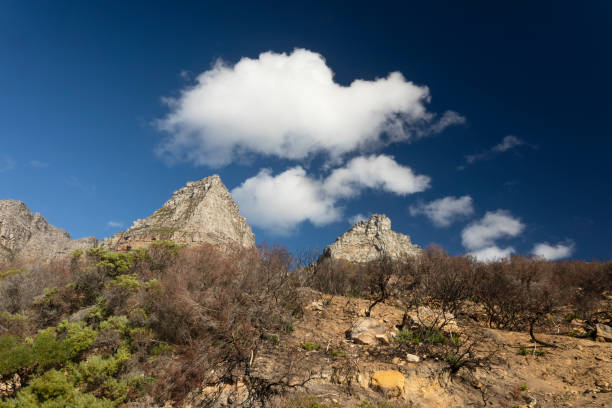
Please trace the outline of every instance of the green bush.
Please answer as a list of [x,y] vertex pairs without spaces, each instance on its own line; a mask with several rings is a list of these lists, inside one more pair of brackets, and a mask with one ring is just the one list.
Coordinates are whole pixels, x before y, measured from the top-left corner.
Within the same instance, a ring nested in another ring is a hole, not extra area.
[[74,408],[110,408],[114,406],[112,402],[106,399],[98,399],[93,394],[83,393],[76,389],[66,376],[56,370],[49,370],[41,376],[33,380],[30,385],[24,388],[18,393],[16,398],[8,399],[4,401],[0,401],[0,408],[63,408],[67,407]]
[[300,345],[304,350],[308,351],[319,350],[320,348],[320,346],[318,344],[309,342],[304,342]]

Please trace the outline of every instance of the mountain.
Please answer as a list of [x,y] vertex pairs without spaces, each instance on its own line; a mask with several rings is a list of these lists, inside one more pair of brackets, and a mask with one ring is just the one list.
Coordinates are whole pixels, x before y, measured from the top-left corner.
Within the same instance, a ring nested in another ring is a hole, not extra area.
[[340,259],[354,263],[360,263],[372,261],[384,256],[394,259],[398,259],[406,256],[412,257],[421,255],[422,249],[416,245],[412,244],[409,236],[391,230],[391,221],[387,216],[379,214],[373,214],[368,221],[362,221],[358,222],[351,228],[341,236],[332,244],[327,246],[323,252],[322,258]]
[[179,243],[190,245],[202,243],[209,243],[221,246],[238,245],[249,248],[255,246],[254,234],[244,218],[239,214],[239,209],[228,190],[217,174],[198,181],[189,182],[182,188],[174,192],[171,198],[159,209],[147,218],[135,221],[130,228],[103,240],[102,247],[117,251],[124,251],[147,246],[156,241],[169,240]]
[[26,261],[47,261],[71,254],[73,250],[95,247],[99,244],[95,237],[90,237],[73,240],[67,232],[48,223],[40,213],[33,214],[23,202],[12,200],[0,200],[0,262],[8,262],[15,259]]

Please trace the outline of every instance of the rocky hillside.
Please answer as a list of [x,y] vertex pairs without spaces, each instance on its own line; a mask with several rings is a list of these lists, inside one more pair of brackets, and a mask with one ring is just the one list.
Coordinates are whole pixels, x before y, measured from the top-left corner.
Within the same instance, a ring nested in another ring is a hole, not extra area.
[[254,234],[244,218],[240,215],[238,207],[218,175],[214,175],[195,182],[188,182],[186,186],[176,191],[166,203],[149,217],[135,221],[129,229],[103,240],[102,247],[116,251],[125,251],[141,247],[145,247],[156,241],[167,240],[189,245],[204,243],[209,243],[222,246],[237,244],[244,247],[255,247]]
[[98,246],[98,240],[94,237],[82,238],[74,241],[67,232],[48,223],[44,217],[38,213],[33,214],[23,202],[12,200],[0,200],[0,262],[9,262],[15,259],[26,261],[34,260],[39,261],[46,261],[67,255],[76,249],[83,249]]
[[357,222],[354,226],[341,236],[332,244],[326,247],[322,256],[323,258],[340,259],[350,262],[357,263],[362,263],[367,262],[386,256],[392,259],[397,259],[407,256],[419,256],[422,252],[421,248],[416,245],[412,244],[409,236],[395,232],[391,230],[391,220],[384,215],[374,214],[366,221]]

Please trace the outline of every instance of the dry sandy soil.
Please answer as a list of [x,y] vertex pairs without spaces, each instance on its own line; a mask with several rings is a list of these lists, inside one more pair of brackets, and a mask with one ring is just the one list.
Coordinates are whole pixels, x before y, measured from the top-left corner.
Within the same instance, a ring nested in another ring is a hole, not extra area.
[[[366,300],[324,296],[313,291],[305,294],[307,307],[303,319],[296,323],[294,332],[272,349],[258,355],[253,362],[254,372],[264,378],[298,384],[311,377],[304,385],[291,388],[288,394],[273,404],[279,406],[291,406],[291,401],[300,396],[315,396],[320,403],[344,407],[353,407],[363,401],[379,401],[383,396],[371,388],[371,378],[374,372],[382,370],[397,370],[405,376],[405,385],[401,396],[392,400],[393,406],[436,407],[612,407],[612,343],[603,343],[560,335],[537,334],[539,338],[558,347],[543,348],[532,343],[527,333],[483,329],[481,350],[497,350],[491,361],[490,367],[478,367],[471,372],[463,370],[452,376],[444,362],[422,355],[419,363],[406,362],[405,352],[396,344],[370,346],[354,344],[347,339],[345,334],[354,320],[363,315],[367,304]],[[377,305],[371,316],[385,324],[391,332],[401,321],[402,311],[389,305]],[[321,349],[308,351],[301,346],[306,342],[318,345]],[[521,346],[527,348],[529,355],[518,355]],[[533,352],[544,351],[543,356]]]

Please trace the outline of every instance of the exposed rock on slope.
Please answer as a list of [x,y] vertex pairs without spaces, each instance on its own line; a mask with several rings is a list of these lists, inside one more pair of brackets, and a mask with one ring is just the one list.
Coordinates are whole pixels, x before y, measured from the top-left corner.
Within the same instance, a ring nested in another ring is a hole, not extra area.
[[103,240],[102,246],[108,249],[119,251],[124,251],[150,245],[153,241],[168,240],[189,245],[204,243],[209,243],[224,246],[237,244],[246,247],[254,247],[254,234],[244,218],[240,215],[238,207],[218,175],[214,175],[195,182],[188,182],[186,186],[175,192],[165,204],[148,218],[135,221],[128,230],[121,232]]
[[74,250],[95,247],[99,244],[95,237],[82,238],[77,240],[72,240],[69,234],[65,231],[49,224],[43,216],[38,213],[33,214],[23,202],[12,200],[0,200],[0,262],[6,262],[16,259],[27,261],[33,260],[46,261],[68,255]]
[[326,247],[322,256],[324,258],[341,259],[350,262],[358,263],[367,262],[377,259],[383,256],[387,256],[393,259],[397,259],[408,256],[409,257],[419,256],[422,252],[421,248],[411,243],[409,236],[395,232],[391,230],[391,220],[384,215],[375,214],[367,221],[362,221],[358,222],[349,230],[341,236],[332,244]]

